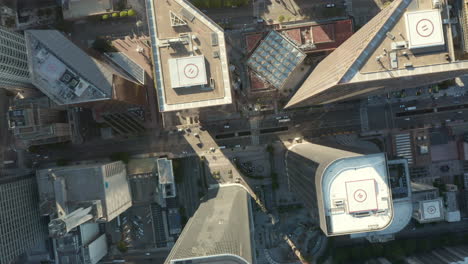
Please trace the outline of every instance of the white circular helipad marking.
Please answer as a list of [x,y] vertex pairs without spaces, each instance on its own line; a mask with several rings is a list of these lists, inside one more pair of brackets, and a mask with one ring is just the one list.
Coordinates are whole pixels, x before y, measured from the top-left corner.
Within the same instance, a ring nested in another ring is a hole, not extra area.
[[353,196],[355,201],[360,202],[358,203],[364,202],[367,198],[367,194],[364,190],[360,189],[359,189],[355,191]]
[[427,212],[430,214],[432,214],[436,213],[436,207],[434,206],[430,206],[427,208]]
[[427,37],[431,36],[434,31],[434,26],[432,22],[430,20],[426,19],[422,19],[418,21],[416,25],[416,33],[422,37]]
[[197,66],[194,64],[187,64],[184,68],[184,75],[188,78],[193,79],[197,77],[199,73],[199,71],[198,66]]

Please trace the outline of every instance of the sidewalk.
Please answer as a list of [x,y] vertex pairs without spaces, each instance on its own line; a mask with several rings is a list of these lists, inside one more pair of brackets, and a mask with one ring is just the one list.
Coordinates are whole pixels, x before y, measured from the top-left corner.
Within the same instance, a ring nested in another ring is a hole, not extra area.
[[[440,97],[446,96],[460,97],[468,92],[468,81],[465,82],[466,84],[458,78],[456,79],[457,85],[451,86],[447,89],[441,90],[437,93],[429,93],[429,86],[405,89],[406,96],[401,98],[395,97],[392,94],[390,99],[388,99],[386,94],[377,96],[369,97],[367,102],[368,106],[372,106],[381,105],[387,103],[393,104],[394,103],[403,103],[412,101],[416,100],[420,100],[429,99],[433,97],[436,99]],[[415,95],[419,91],[422,93],[419,95]]]

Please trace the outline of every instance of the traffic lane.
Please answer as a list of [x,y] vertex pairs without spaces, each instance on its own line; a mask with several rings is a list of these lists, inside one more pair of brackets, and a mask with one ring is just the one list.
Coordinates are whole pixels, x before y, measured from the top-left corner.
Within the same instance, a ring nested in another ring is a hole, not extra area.
[[403,128],[420,127],[425,125],[429,125],[448,124],[455,122],[463,122],[468,120],[468,110],[461,110],[459,111],[453,111],[441,112],[426,114],[416,115],[412,116],[398,117],[395,118],[396,127]]

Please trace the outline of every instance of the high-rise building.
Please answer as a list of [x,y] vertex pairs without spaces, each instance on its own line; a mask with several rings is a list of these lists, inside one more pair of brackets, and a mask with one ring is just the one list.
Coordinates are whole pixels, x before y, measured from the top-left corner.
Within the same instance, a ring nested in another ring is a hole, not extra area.
[[386,155],[382,153],[365,155],[358,153],[316,144],[305,142],[291,146],[286,155],[286,164],[288,181],[291,192],[295,193],[309,211],[311,216],[319,225],[325,235],[330,236],[378,231],[383,230],[390,226],[394,217],[392,195],[389,180]]
[[41,217],[39,211],[39,203],[36,180],[32,174],[21,176],[10,176],[0,177],[0,263],[5,264],[10,263],[19,256],[40,243],[46,240],[45,224],[41,221]]
[[151,36],[155,84],[157,91],[159,110],[162,112],[205,107],[232,104],[231,85],[227,50],[223,29],[189,1],[185,0],[172,0],[169,5],[165,0],[145,0],[147,9],[147,15],[149,22],[149,28]]
[[71,141],[71,129],[67,119],[67,112],[63,110],[53,109],[51,101],[46,97],[40,97],[38,98],[31,98],[18,100],[14,100],[8,112],[8,119],[9,127],[13,132],[17,140],[21,141],[26,146],[47,144]]
[[438,82],[454,78],[468,73],[468,62],[465,58],[463,51],[458,49],[464,46],[463,40],[448,21],[454,19],[449,11],[451,6],[444,1],[422,0],[395,0],[322,61],[317,66],[288,103],[285,107],[296,107],[328,103],[353,99],[365,96],[394,91]]
[[251,205],[248,193],[241,185],[227,185],[210,189],[192,218],[188,222],[166,260],[165,264],[176,264],[193,263],[191,264],[214,263],[255,264],[255,250],[253,247],[253,227]]
[[65,236],[68,232],[84,223],[90,222],[101,223],[105,223],[110,221],[131,207],[132,203],[125,165],[122,161],[100,164],[79,165],[46,169],[37,171],[37,179],[39,187],[40,207],[42,214],[51,216],[51,221],[49,224],[49,236],[57,238]]
[[42,92],[58,105],[74,105],[88,103],[122,103],[134,105],[140,105],[145,103],[146,99],[146,94],[143,86],[133,81],[123,70],[116,66],[90,56],[60,32],[56,30],[26,30],[25,36],[29,70],[31,74],[31,82]]
[[26,48],[24,36],[3,27],[0,27],[0,88],[28,88],[32,87],[29,72]]

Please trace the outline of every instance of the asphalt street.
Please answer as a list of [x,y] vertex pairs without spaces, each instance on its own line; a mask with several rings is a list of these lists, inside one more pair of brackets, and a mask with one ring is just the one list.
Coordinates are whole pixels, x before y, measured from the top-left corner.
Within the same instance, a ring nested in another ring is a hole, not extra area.
[[[451,97],[447,96],[436,99],[415,100],[410,102],[400,103],[386,104],[385,107],[379,106],[370,106],[368,109],[368,115],[370,130],[380,130],[397,128],[404,129],[423,127],[426,125],[438,125],[456,122],[463,122],[468,120],[468,107],[463,105],[468,101],[468,96]],[[458,106],[453,108],[447,106]]]

